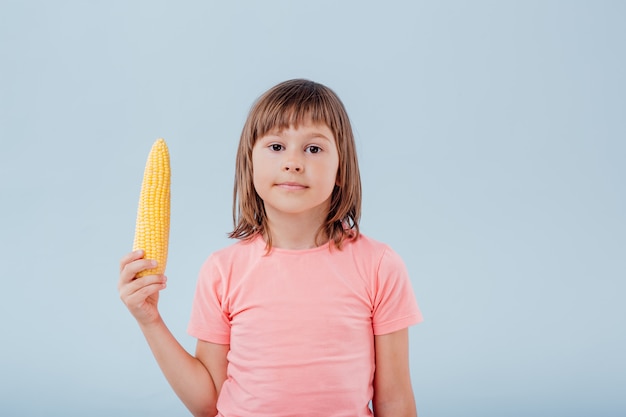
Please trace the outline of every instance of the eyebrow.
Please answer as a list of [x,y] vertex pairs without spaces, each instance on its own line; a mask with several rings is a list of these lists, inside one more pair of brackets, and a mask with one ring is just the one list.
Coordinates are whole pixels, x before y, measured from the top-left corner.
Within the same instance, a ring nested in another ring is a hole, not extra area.
[[[308,138],[319,138],[325,140],[329,142],[334,142],[331,138],[324,134],[320,131],[316,130],[312,130],[306,134],[307,139]],[[283,132],[289,129],[274,129],[265,133],[262,137],[275,136],[283,137]]]
[[314,132],[310,135],[308,135],[309,137],[316,138],[320,138],[330,142],[333,142],[329,137],[325,135],[320,132]]

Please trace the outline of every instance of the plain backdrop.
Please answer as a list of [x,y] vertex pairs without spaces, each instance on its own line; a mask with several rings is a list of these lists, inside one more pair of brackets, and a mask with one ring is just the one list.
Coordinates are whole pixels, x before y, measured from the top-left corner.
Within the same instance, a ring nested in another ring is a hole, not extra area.
[[172,210],[168,286],[161,296],[161,311],[170,329],[189,351],[196,342],[185,333],[198,270],[210,252],[230,243],[234,154],[242,125],[252,102],[275,83],[292,78],[308,78],[328,85],[343,99],[354,125],[364,185],[362,232],[391,245],[405,260],[426,321],[410,329],[412,378],[420,417],[475,416],[575,416],[614,417],[626,415],[626,193],[626,3],[621,1],[219,1],[36,1],[0,0],[0,416],[159,416],[188,415],[160,372],[138,328],[117,295],[118,261],[131,248],[139,189],[147,152],[155,139],[163,136],[170,146],[172,170]]

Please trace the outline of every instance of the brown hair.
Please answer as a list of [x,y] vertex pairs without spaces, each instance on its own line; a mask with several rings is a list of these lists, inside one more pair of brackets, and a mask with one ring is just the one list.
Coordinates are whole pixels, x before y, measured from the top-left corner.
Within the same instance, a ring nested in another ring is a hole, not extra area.
[[252,150],[257,140],[272,130],[295,127],[304,122],[322,123],[328,127],[335,137],[339,158],[339,165],[337,175],[337,185],[332,192],[330,209],[325,221],[318,231],[316,238],[317,245],[324,238],[332,239],[336,247],[341,248],[344,239],[358,237],[361,206],[361,184],[355,142],[348,115],[338,96],[329,88],[321,84],[302,79],[295,79],[280,83],[267,91],[253,104],[241,134],[236,160],[236,168],[233,201],[233,215],[234,229],[228,237],[247,240],[261,233],[266,239],[268,251],[271,250],[271,238],[268,228],[268,222],[263,202],[253,186]]

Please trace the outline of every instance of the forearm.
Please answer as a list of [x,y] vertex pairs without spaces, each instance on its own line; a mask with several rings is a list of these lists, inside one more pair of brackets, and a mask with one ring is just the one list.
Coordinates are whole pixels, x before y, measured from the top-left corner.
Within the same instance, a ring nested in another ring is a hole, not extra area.
[[217,398],[217,391],[212,378],[208,370],[198,359],[187,352],[174,337],[160,317],[159,320],[149,325],[139,325],[158,364],[169,383],[177,395],[194,416],[203,416],[207,415],[214,416],[216,412],[215,406]]
[[417,413],[414,399],[412,395],[410,398],[405,398],[389,402],[379,402],[374,399],[373,402],[374,417],[417,417]]

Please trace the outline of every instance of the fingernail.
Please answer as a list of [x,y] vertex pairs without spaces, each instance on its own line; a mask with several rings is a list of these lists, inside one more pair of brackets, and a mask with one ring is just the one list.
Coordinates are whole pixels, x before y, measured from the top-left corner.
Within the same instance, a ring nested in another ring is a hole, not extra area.
[[151,263],[150,263],[152,267],[156,267],[157,266],[157,262],[156,260],[152,260]]

